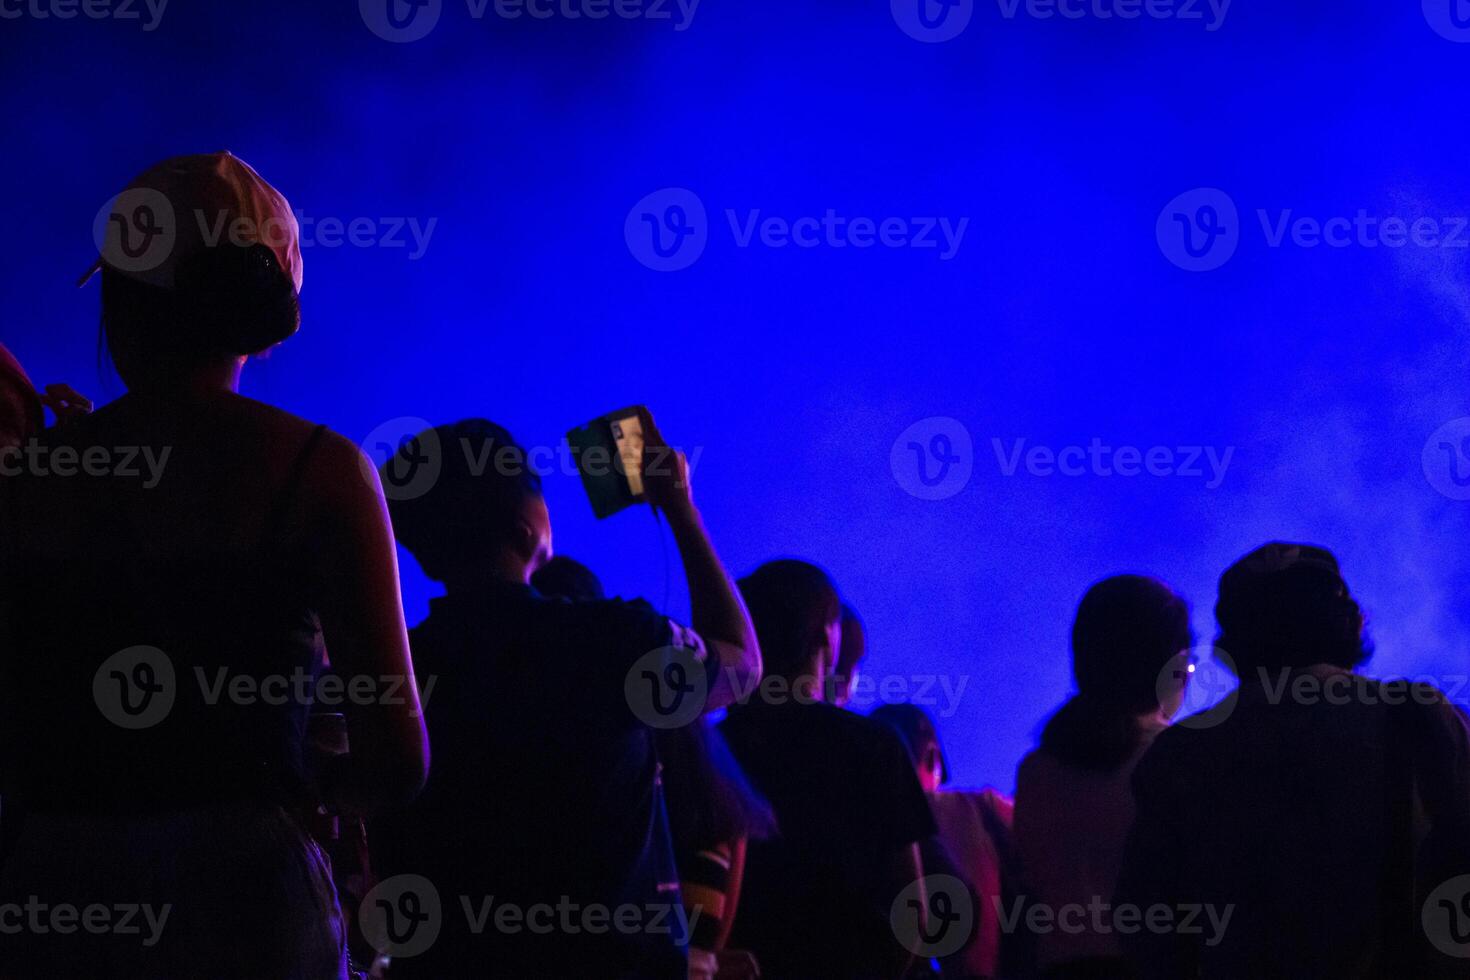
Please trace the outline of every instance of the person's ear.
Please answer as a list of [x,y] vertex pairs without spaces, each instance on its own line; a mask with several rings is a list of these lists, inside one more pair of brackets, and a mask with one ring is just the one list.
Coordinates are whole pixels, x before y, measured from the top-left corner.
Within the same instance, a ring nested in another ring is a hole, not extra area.
[[534,561],[538,552],[540,536],[534,526],[528,520],[518,518],[512,532],[512,548],[518,559],[529,564]]
[[925,749],[922,763],[925,769],[932,774],[936,785],[943,782],[943,763],[939,748],[936,744],[930,743]]

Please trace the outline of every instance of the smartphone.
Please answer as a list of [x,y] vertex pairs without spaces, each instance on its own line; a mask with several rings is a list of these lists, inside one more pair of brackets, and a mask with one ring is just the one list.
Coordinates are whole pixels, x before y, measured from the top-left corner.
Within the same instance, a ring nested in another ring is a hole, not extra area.
[[607,414],[567,433],[567,439],[596,517],[604,518],[645,500],[642,474],[642,460],[646,436],[647,409],[640,405]]

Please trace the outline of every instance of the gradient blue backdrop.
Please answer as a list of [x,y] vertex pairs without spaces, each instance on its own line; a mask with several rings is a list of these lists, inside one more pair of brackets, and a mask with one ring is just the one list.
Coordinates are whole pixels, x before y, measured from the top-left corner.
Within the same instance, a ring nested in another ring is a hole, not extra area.
[[[108,400],[121,386],[97,367],[96,291],[72,286],[95,252],[90,230],[98,209],[135,172],[165,155],[229,148],[256,166],[310,217],[437,220],[422,258],[401,247],[308,247],[301,334],[248,372],[245,390],[360,439],[391,418],[489,415],[532,444],[554,444],[568,427],[630,402],[653,405],[671,441],[700,450],[695,489],[725,559],[739,573],[776,554],[823,562],[871,626],[870,673],[967,684],[943,730],[959,782],[1012,785],[1015,763],[1068,689],[1067,638],[1072,608],[1090,580],[1123,569],[1155,572],[1186,592],[1208,637],[1215,578],[1230,560],[1271,536],[1312,539],[1336,548],[1374,620],[1380,673],[1466,674],[1467,504],[1436,492],[1420,461],[1431,432],[1466,414],[1466,248],[1268,247],[1255,212],[1450,218],[1470,214],[1464,115],[1470,48],[1435,34],[1417,2],[1235,2],[1217,31],[1197,21],[1010,18],[984,0],[959,38],[925,45],[899,30],[885,0],[779,3],[706,0],[683,32],[667,21],[475,20],[454,0],[426,39],[391,45],[368,30],[356,4],[173,0],[155,31],[121,20],[0,18],[6,243],[0,278],[3,338],[42,382],[65,379]],[[763,214],[969,217],[954,260],[917,250],[736,247],[725,209]],[[1002,475],[990,440],[1236,448],[1221,486],[1190,478]],[[574,477],[548,481],[558,548],[593,565],[616,593],[664,598],[664,543],[643,511],[595,523]],[[689,269],[659,274],[636,262],[624,240],[624,218],[642,196],[670,185],[694,190],[710,212],[709,247]],[[1186,273],[1160,252],[1154,224],[1170,198],[1201,185],[1225,190],[1241,210],[1240,249],[1215,272]],[[910,496],[890,470],[890,446],[907,426],[933,415],[957,418],[974,438],[973,474],[961,493],[935,502]],[[409,617],[420,618],[433,587],[405,562]],[[669,607],[688,609],[675,563]]]

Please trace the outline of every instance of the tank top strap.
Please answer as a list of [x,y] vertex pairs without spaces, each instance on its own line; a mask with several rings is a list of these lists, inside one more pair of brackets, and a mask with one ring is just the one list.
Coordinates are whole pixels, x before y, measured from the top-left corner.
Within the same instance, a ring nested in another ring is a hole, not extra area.
[[308,437],[292,463],[283,486],[272,504],[264,527],[265,539],[268,543],[277,541],[293,506],[308,463],[327,429],[326,425],[318,425]]

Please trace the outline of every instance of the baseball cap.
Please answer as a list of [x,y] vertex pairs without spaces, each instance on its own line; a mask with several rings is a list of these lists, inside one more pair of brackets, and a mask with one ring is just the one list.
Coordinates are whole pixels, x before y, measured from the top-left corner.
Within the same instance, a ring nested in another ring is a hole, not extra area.
[[1245,626],[1280,590],[1284,580],[1282,573],[1292,572],[1296,575],[1328,579],[1339,585],[1343,584],[1337,559],[1329,550],[1315,545],[1285,542],[1271,542],[1256,549],[1232,564],[1221,576],[1215,616],[1224,630]]
[[137,176],[99,214],[93,231],[101,254],[77,283],[83,286],[104,264],[125,276],[158,287],[173,291],[180,263],[208,247],[223,243],[266,246],[274,255],[277,264],[299,293],[303,277],[298,222],[286,199],[245,162],[226,150],[213,153],[177,156],[162,161]]

